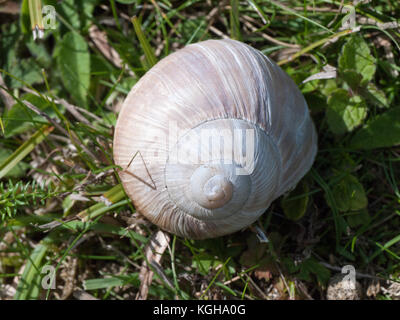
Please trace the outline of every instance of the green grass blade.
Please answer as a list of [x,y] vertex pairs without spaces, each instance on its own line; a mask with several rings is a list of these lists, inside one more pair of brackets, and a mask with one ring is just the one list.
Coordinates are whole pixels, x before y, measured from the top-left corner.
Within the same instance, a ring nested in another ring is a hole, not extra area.
[[152,48],[149,43],[143,31],[142,30],[140,21],[138,20],[136,16],[134,16],[131,20],[133,24],[135,32],[141,45],[145,55],[147,63],[148,63],[148,69],[149,69],[157,63],[157,60]]
[[107,212],[115,209],[118,207],[128,204],[130,200],[121,200],[125,197],[125,193],[121,184],[120,184],[107,191],[102,197],[104,198],[104,202],[100,202],[83,211],[78,214],[78,216],[85,221],[91,220]]
[[336,33],[326,38],[317,41],[313,43],[299,51],[294,54],[287,59],[285,59],[278,61],[277,65],[282,65],[287,63],[312,50],[319,46],[320,46],[334,39],[353,33],[353,31],[351,30],[345,30]]
[[242,37],[241,36],[240,28],[239,13],[239,1],[237,0],[231,0],[230,20],[231,36],[233,39],[238,40],[240,41]]
[[270,0],[268,1],[272,3],[272,4],[289,13],[298,17],[315,25],[321,28],[330,33],[332,33],[334,32],[324,26],[304,16],[282,4],[276,1]]
[[11,170],[25,157],[39,144],[45,139],[47,135],[53,131],[54,127],[46,125],[44,125],[34,134],[26,141],[11,155],[0,165],[0,179],[3,177]]
[[215,275],[206,289],[200,297],[199,299],[201,300],[207,292],[211,287],[221,272],[229,261],[230,261],[231,257],[229,257]]
[[395,254],[391,252],[391,251],[387,249],[400,241],[400,234],[389,241],[384,244],[383,246],[378,243],[375,244],[380,247],[379,248],[379,249],[374,252],[368,259],[368,263],[372,261],[375,257],[379,255],[381,252],[386,251],[393,256],[398,259],[400,258]]

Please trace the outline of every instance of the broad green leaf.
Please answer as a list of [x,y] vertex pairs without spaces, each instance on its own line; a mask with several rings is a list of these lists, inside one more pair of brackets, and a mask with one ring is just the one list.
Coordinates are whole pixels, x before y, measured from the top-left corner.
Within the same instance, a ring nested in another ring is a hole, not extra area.
[[332,192],[334,203],[331,203],[330,198],[326,196],[327,203],[331,207],[335,206],[339,211],[344,212],[355,211],[363,209],[367,206],[368,202],[364,189],[362,185],[357,179],[357,178],[349,174],[347,175],[341,180],[335,184],[332,188]]
[[350,143],[350,147],[357,149],[373,149],[385,147],[391,147],[400,144],[400,108],[399,107],[388,110],[384,113],[377,116],[365,125],[364,127],[357,131]]
[[[362,37],[358,35],[354,35],[348,39],[346,43],[343,47],[338,62],[339,66],[339,70],[341,74],[345,74],[347,70],[353,70],[361,76],[361,84],[365,84],[372,79],[375,73],[376,67],[376,63],[375,58],[371,55],[370,50],[367,44]],[[351,76],[351,79],[354,80],[354,76]]]
[[359,96],[350,96],[346,90],[342,89],[338,89],[329,97],[328,102],[328,108],[326,113],[327,119],[328,124],[331,131],[336,134],[343,134],[349,131],[351,131],[356,127],[360,125],[367,116],[367,108],[364,100]]
[[85,106],[87,102],[87,95],[90,82],[90,57],[87,42],[78,33],[70,32],[64,35],[62,40],[58,45],[56,56],[57,56],[57,62],[61,72],[63,83],[66,88],[78,104]]
[[309,189],[308,185],[304,180],[297,185],[295,189],[291,191],[288,195],[284,196],[281,201],[281,205],[285,214],[287,218],[291,220],[296,221],[302,218],[306,211],[308,203],[308,193]]

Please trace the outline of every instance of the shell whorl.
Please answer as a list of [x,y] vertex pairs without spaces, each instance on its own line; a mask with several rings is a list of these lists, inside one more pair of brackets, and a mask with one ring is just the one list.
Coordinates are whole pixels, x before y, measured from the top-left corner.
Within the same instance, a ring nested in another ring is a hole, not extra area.
[[193,200],[199,205],[207,209],[216,209],[222,207],[229,202],[232,198],[234,185],[233,185],[231,180],[226,176],[222,170],[219,170],[212,166],[206,165],[196,169],[190,179],[190,192]]
[[232,40],[210,40],[190,45],[163,59],[138,81],[124,102],[117,123],[114,139],[114,157],[116,164],[122,167],[120,174],[121,180],[136,209],[160,227],[178,235],[193,238],[210,238],[234,232],[251,224],[266,210],[272,201],[297,184],[313,163],[317,148],[317,136],[304,99],[297,87],[287,74],[260,52],[242,43]]
[[[187,215],[203,221],[219,223],[223,220],[233,222],[242,223],[250,216],[237,213],[264,209],[266,204],[274,199],[279,186],[281,167],[279,152],[276,146],[265,131],[247,121],[239,119],[218,119],[205,122],[194,128],[185,135],[181,137],[170,151],[165,168],[165,184],[168,191],[170,200]],[[211,201],[206,197],[211,195],[213,187],[217,187],[217,201]]]

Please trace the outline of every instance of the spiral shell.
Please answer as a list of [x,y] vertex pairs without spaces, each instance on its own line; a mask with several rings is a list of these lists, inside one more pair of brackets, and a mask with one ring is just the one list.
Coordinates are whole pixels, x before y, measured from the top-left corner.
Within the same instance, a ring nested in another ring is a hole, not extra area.
[[116,127],[114,139],[114,160],[122,169],[119,174],[124,187],[137,210],[163,229],[181,236],[198,239],[216,237],[231,233],[250,225],[266,210],[272,201],[295,186],[312,165],[317,151],[317,136],[303,96],[295,84],[285,72],[258,50],[235,40],[209,40],[188,46],[161,60],[139,80],[128,95],[122,107]]

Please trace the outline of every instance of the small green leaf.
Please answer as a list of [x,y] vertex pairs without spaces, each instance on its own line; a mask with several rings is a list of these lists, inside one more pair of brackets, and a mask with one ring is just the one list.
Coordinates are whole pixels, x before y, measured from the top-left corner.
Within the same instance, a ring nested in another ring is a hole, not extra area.
[[368,202],[364,189],[362,185],[357,178],[349,174],[344,177],[343,179],[338,182],[336,182],[332,189],[332,193],[335,203],[331,203],[330,198],[326,197],[327,202],[330,207],[336,206],[337,209],[342,212],[355,211],[363,209],[367,206]]
[[321,88],[320,90],[323,95],[329,97],[332,93],[338,89],[338,87],[336,79],[327,79],[323,84],[323,86],[321,83]]
[[382,114],[377,116],[369,122],[357,132],[351,141],[350,147],[357,149],[373,149],[385,147],[391,147],[400,144],[400,108],[398,107],[389,110]]
[[192,260],[192,267],[197,269],[200,273],[204,274],[208,274],[208,273],[211,269],[216,267],[222,263],[219,259],[216,259],[216,257],[206,253],[200,253],[202,254],[197,255],[195,259]]
[[291,191],[288,195],[284,196],[281,201],[281,205],[285,214],[287,218],[293,221],[297,221],[303,217],[306,211],[308,203],[309,198],[307,192],[308,194],[309,189],[308,185],[305,181],[301,181],[296,187],[295,189]]
[[[365,84],[372,79],[375,73],[376,67],[376,63],[375,58],[371,55],[370,50],[367,44],[361,36],[355,35],[349,38],[345,45],[343,46],[341,54],[340,54],[338,63],[339,65],[339,71],[341,74],[345,74],[347,70],[353,70],[361,76],[361,84]],[[354,76],[350,77],[354,80]]]
[[56,50],[57,62],[60,69],[64,85],[69,92],[78,104],[85,106],[87,102],[87,95],[90,82],[90,57],[87,42],[78,34],[74,32],[68,32],[59,43]]
[[360,125],[367,116],[367,108],[364,100],[359,96],[350,96],[346,90],[342,89],[338,89],[329,97],[328,102],[328,108],[326,113],[327,119],[328,124],[331,131],[336,134],[343,134],[349,131],[351,131],[356,127]]

